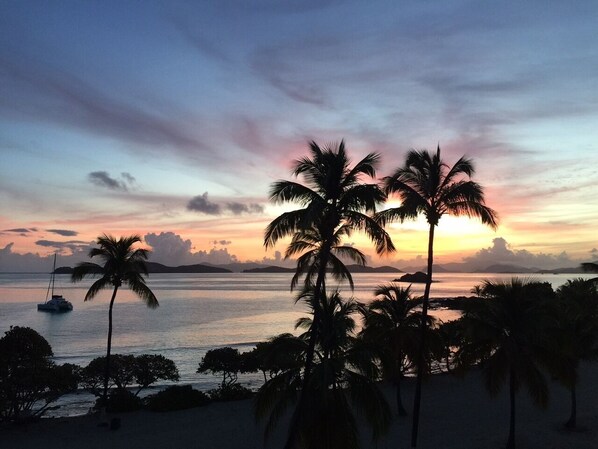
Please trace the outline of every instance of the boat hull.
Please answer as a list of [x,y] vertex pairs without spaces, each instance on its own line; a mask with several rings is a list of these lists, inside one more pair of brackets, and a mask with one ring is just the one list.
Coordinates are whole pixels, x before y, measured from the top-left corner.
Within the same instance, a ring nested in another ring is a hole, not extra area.
[[55,312],[59,313],[72,311],[73,307],[71,303],[59,295],[53,295],[52,299],[44,303],[37,304],[37,310],[47,312]]

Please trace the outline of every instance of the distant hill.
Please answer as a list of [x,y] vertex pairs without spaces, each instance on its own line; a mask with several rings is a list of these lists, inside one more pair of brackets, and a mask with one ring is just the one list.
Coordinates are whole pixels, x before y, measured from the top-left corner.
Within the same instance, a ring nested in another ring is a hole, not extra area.
[[[461,266],[463,264],[451,263],[446,265],[441,265],[433,264],[433,272],[438,273],[460,272],[461,270],[453,267]],[[402,267],[402,272],[427,272],[427,266],[417,267],[413,266]]]
[[352,273],[399,273],[403,272],[399,269],[394,267],[388,266],[373,267],[369,266],[363,266],[355,264],[347,265],[347,269]]
[[[366,266],[362,266],[355,264],[347,265],[347,269],[352,273],[401,273],[402,271],[394,267],[388,266],[374,267]],[[242,270],[245,273],[294,273],[296,269],[277,266],[267,266],[263,267],[259,267],[247,269]]]
[[516,265],[504,264],[494,264],[482,269],[478,269],[474,271],[477,273],[508,273],[506,274],[513,273],[534,273],[536,270]]
[[[200,264],[188,265],[173,267],[166,266],[162,264],[154,262],[145,262],[148,269],[148,273],[158,273],[156,274],[165,273],[230,273],[231,271],[224,268]],[[55,274],[72,274],[74,268],[70,267],[60,267],[55,270]]]
[[233,271],[224,268],[202,264],[184,265],[174,267],[170,267],[159,263],[153,262],[148,262],[146,263],[149,273],[229,273]]
[[295,268],[289,268],[277,266],[266,266],[264,267],[260,267],[245,269],[241,272],[245,273],[295,273]]
[[538,270],[537,273],[542,274],[580,274],[584,273],[583,269],[579,267],[563,267],[561,268],[557,268],[549,270],[547,269]]

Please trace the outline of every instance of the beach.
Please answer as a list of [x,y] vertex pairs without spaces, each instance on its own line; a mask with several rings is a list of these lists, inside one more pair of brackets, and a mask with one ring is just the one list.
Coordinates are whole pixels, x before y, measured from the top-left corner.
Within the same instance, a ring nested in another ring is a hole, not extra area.
[[[142,449],[187,448],[216,449],[242,449],[281,448],[286,430],[286,422],[282,422],[268,440],[264,441],[262,427],[254,418],[252,400],[222,403],[215,403],[202,407],[182,411],[158,413],[145,411],[108,415],[108,419],[120,417],[121,425],[116,431],[100,426],[100,418],[96,416],[44,419],[39,422],[12,428],[6,428],[1,431],[0,448],[17,449],[61,448],[66,449]],[[485,389],[479,372],[473,371],[463,378],[445,374],[432,376],[424,385],[418,447],[424,449],[479,449],[504,447],[508,433],[509,407],[506,388],[495,398],[491,398]],[[598,385],[595,381],[598,376],[598,364],[585,363],[582,367],[578,389],[578,431],[566,431],[563,426],[569,415],[570,403],[568,390],[555,383],[551,383],[549,406],[544,410],[535,407],[528,398],[525,389],[519,392],[517,398],[517,449],[593,449],[598,447]],[[366,428],[362,429],[362,448],[395,449],[410,448],[411,417],[400,418],[395,415],[389,432],[375,446]],[[412,379],[407,379],[403,390],[405,403],[411,405],[414,383]],[[382,386],[390,405],[395,392],[388,384]]]

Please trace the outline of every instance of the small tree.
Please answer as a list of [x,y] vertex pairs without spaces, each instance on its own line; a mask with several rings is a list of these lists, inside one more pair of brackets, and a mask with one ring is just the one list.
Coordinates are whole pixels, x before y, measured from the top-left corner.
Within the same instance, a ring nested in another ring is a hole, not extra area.
[[[144,354],[139,356],[114,354],[111,357],[111,368],[109,382],[110,388],[115,388],[118,392],[122,393],[129,387],[136,384],[138,388],[134,395],[139,396],[140,391],[150,386],[158,380],[164,380],[179,381],[179,373],[173,361],[161,355],[154,355]],[[81,383],[85,389],[97,396],[101,396],[103,387],[105,367],[105,357],[99,357],[94,359],[82,370]]]
[[241,354],[242,362],[242,372],[253,372],[262,371],[265,382],[283,371],[294,368],[298,368],[302,365],[302,360],[299,354],[279,349],[281,339],[293,337],[291,334],[281,334],[267,341],[257,343],[254,349],[245,353]]
[[223,389],[232,385],[235,384],[238,378],[238,374],[242,369],[242,359],[238,350],[231,347],[224,347],[207,351],[206,355],[202,359],[197,369],[197,373],[204,373],[208,372],[215,375],[222,373],[222,379],[221,388]]
[[159,380],[167,380],[175,382],[179,380],[180,376],[177,367],[173,361],[161,355],[154,355],[144,354],[136,357],[133,371],[135,382],[139,386],[136,395],[143,389],[148,387]]
[[[41,415],[48,409],[49,405],[65,393],[76,390],[78,371],[75,365],[68,364],[57,366],[50,358],[53,354],[51,347],[44,337],[31,328],[15,326],[10,328],[0,340],[0,420],[17,420],[24,414]],[[39,409],[32,411],[35,404],[42,400],[43,404]]]

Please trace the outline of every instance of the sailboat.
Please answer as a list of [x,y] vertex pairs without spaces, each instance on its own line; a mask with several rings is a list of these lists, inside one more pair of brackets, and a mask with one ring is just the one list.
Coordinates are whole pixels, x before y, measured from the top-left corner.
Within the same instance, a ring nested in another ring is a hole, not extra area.
[[[53,267],[49,284],[46,296],[46,301],[37,305],[37,311],[56,312],[67,312],[73,309],[72,303],[68,301],[62,296],[54,293],[55,282],[56,260],[56,254],[55,252],[54,257]],[[48,297],[51,290],[51,296],[49,300]]]

